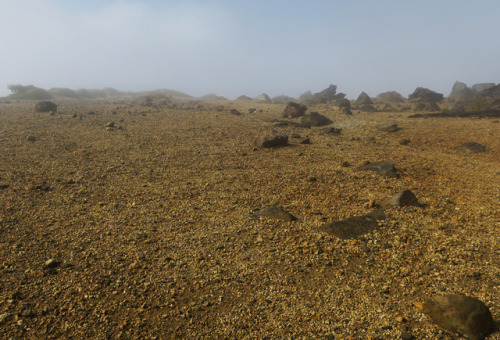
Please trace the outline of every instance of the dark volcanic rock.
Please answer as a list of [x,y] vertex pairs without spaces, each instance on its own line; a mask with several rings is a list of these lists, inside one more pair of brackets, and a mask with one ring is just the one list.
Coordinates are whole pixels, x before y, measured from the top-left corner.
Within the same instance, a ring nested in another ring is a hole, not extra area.
[[413,93],[409,95],[410,102],[411,101],[415,102],[430,103],[434,103],[442,101],[444,98],[443,94],[438,93],[426,88],[421,87],[417,87]]
[[437,325],[446,330],[460,335],[472,340],[483,340],[489,334],[493,332],[497,329],[496,325],[491,313],[486,305],[479,300],[471,297],[460,295],[446,295],[442,296],[436,296],[426,299],[423,305],[423,312],[429,316]]
[[385,219],[385,214],[378,212],[376,216],[374,215],[366,215],[356,216],[350,217],[344,220],[327,223],[321,226],[317,229],[319,232],[323,232],[337,237],[341,239],[351,239],[356,238],[362,235],[373,231],[378,228],[378,224],[377,219]]
[[390,132],[395,132],[399,130],[400,130],[396,122],[392,121],[387,121],[389,122],[386,122],[376,125],[376,128],[381,131]]
[[266,207],[259,210],[254,213],[255,215],[284,221],[289,222],[297,220],[297,218],[282,209],[282,208],[274,206],[270,206],[272,207]]
[[295,118],[304,116],[307,109],[308,108],[304,105],[293,102],[289,102],[284,110],[283,115],[284,117],[289,118]]
[[364,165],[358,167],[358,170],[363,171],[374,171],[380,174],[381,175],[389,177],[397,177],[396,170],[394,164],[386,161],[378,161],[376,162],[369,162],[368,164]]
[[456,147],[456,150],[466,153],[470,154],[475,153],[479,153],[486,152],[486,147],[483,145],[479,143],[475,142],[468,142]]
[[48,101],[44,101],[37,103],[35,106],[35,111],[38,112],[56,112],[57,110],[57,106],[55,103]]
[[404,190],[391,197],[389,197],[383,200],[380,205],[383,208],[398,207],[411,206],[415,206],[420,207],[421,205],[416,197],[412,191],[408,190]]
[[288,136],[284,134],[274,132],[270,135],[265,135],[260,137],[257,141],[257,145],[263,148],[268,148],[279,147],[288,145]]
[[372,100],[371,99],[366,92],[362,92],[358,97],[356,101],[356,104],[359,105],[373,104]]
[[332,124],[332,121],[328,118],[316,112],[311,112],[310,114],[306,115],[301,118],[301,122],[302,126],[307,127],[312,127],[323,126],[327,125]]

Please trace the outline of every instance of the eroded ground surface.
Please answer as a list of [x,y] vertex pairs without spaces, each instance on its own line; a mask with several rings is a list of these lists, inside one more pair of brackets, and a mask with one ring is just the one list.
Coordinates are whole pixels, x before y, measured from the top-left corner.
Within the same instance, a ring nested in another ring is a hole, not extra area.
[[[33,103],[0,104],[0,335],[6,339],[54,338],[161,339],[234,339],[257,338],[280,339],[399,339],[404,331],[418,339],[452,339],[411,304],[437,294],[464,294],[478,298],[489,307],[495,319],[500,319],[500,232],[500,124],[493,118],[407,118],[411,113],[367,113],[344,116],[323,106],[309,109],[328,116],[343,133],[325,136],[320,128],[276,127],[277,131],[302,137],[289,139],[291,146],[273,149],[254,149],[254,139],[273,128],[270,119],[279,118],[284,106],[227,102],[221,113],[213,106],[164,109],[130,107],[126,104],[82,103],[61,103],[57,114],[33,113]],[[316,231],[324,223],[369,213],[368,201],[378,201],[404,189],[410,189],[425,206],[388,209],[376,232],[345,241]],[[385,160],[395,163],[400,178],[383,177],[375,173],[355,170],[360,163]],[[256,209],[278,204],[299,220],[288,222],[255,216]],[[470,140],[487,146],[486,153],[466,154],[454,148]],[[379,131],[374,126],[387,120],[395,120],[402,129],[392,133]],[[230,107],[245,113],[239,117],[229,113]],[[313,144],[303,145],[298,142],[308,136]],[[248,107],[256,107],[258,112],[247,114]],[[410,144],[400,145],[401,139],[410,139]],[[105,128],[112,120],[116,128]]]

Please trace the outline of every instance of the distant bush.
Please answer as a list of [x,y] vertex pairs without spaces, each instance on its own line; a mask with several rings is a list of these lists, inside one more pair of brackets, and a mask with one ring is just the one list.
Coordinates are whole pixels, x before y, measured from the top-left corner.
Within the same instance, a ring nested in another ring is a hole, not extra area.
[[21,100],[48,100],[53,98],[49,92],[43,89],[30,85],[25,86],[17,84],[8,85],[8,89],[13,93],[6,98],[12,99]]

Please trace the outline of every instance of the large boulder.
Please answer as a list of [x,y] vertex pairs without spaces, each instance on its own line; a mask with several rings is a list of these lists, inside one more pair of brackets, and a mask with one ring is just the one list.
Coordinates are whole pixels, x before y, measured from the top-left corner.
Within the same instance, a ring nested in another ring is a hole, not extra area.
[[413,102],[428,103],[434,103],[441,102],[444,98],[443,94],[435,92],[429,89],[421,87],[417,87],[413,93],[409,95],[409,100]]
[[453,86],[452,91],[448,97],[448,100],[453,101],[466,101],[472,99],[474,96],[474,92],[472,89],[468,88],[466,84],[462,82],[456,81],[454,85]]
[[38,112],[56,112],[57,110],[57,105],[54,103],[50,101],[40,101],[42,102],[38,102],[35,106],[35,111]]
[[304,105],[293,102],[289,102],[286,107],[283,113],[283,116],[287,118],[296,118],[304,116],[307,109],[308,108]]
[[367,93],[363,92],[357,97],[356,104],[359,105],[366,105],[373,104],[372,100],[371,99]]
[[307,101],[311,100],[313,96],[311,91],[307,91],[305,92],[299,96],[299,100],[303,101]]
[[280,95],[272,98],[272,103],[277,104],[287,104],[287,103],[295,100],[294,98],[289,96],[284,95]]
[[406,100],[402,95],[395,91],[387,91],[389,92],[384,92],[377,95],[376,100],[377,103],[402,103],[406,101]]
[[327,125],[332,124],[332,121],[328,118],[316,112],[311,112],[311,113],[302,117],[301,122],[302,126],[307,127],[314,127],[323,126]]
[[495,86],[495,83],[477,83],[479,84],[475,84],[470,88],[476,93],[478,93],[482,91],[486,90]]
[[272,102],[270,97],[266,94],[264,93],[260,95],[255,98],[255,99],[257,102],[266,103],[270,103]]
[[352,114],[351,109],[351,104],[349,100],[345,98],[341,98],[341,99],[336,100],[336,104],[339,108],[340,113],[342,113],[350,115]]
[[497,330],[497,326],[488,307],[481,301],[472,297],[461,295],[445,295],[441,296],[434,296],[426,299],[423,304],[421,302],[418,307],[426,314],[430,317],[432,321],[442,328],[453,333],[457,333],[465,338],[473,340],[483,340],[489,334]]
[[337,86],[335,85],[329,85],[329,87],[320,92],[313,94],[311,99],[308,101],[310,101],[315,104],[329,103],[330,102],[335,101],[339,99],[345,98],[345,94],[341,93],[336,94]]

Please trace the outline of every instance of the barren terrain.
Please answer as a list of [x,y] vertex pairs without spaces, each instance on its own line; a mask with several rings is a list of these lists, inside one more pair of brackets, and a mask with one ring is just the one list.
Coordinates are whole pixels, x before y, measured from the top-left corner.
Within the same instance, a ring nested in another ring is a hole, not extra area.
[[[0,103],[0,338],[10,339],[172,339],[396,339],[412,336],[416,339],[452,339],[412,304],[437,294],[463,294],[481,299],[490,309],[495,319],[500,319],[500,125],[497,118],[409,118],[412,113],[358,113],[343,115],[323,104],[309,109],[329,117],[342,134],[324,134],[320,128],[273,127],[272,119],[280,119],[284,106],[241,102],[186,104],[173,108],[145,108],[122,103],[60,102],[57,114],[34,113],[34,102]],[[370,205],[404,189],[410,189],[424,206],[388,209],[377,230],[354,239],[342,240],[316,230],[325,223],[371,212]],[[254,139],[274,129],[289,136],[289,147],[265,149],[255,147]],[[399,179],[356,169],[366,162],[389,161],[398,169]],[[291,222],[256,216],[257,209],[278,205],[298,219]],[[455,148],[472,141],[486,145],[486,152],[469,154]],[[376,124],[393,119],[401,129],[393,133],[376,130]],[[228,113],[232,107],[245,113],[239,116]],[[308,136],[312,144],[298,143]],[[487,339],[500,339],[498,332]],[[411,141],[405,145],[399,144],[403,138]],[[258,111],[248,114],[250,106]]]

